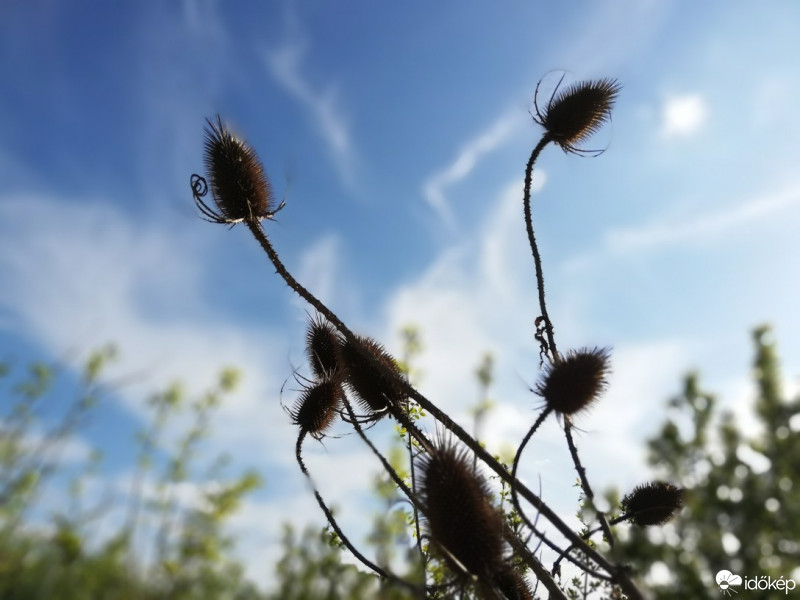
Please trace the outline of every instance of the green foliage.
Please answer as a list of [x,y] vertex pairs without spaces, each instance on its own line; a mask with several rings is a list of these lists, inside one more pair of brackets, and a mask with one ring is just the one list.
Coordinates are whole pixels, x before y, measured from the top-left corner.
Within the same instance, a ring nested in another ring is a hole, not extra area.
[[[99,536],[102,518],[120,507],[113,497],[100,497],[86,490],[96,489],[103,453],[94,448],[78,469],[63,462],[64,447],[73,441],[106,393],[102,381],[105,368],[116,356],[116,349],[110,346],[88,356],[71,400],[56,424],[47,428],[38,416],[44,403],[50,401],[60,376],[59,368],[40,363],[32,364],[27,373],[17,377],[9,364],[2,364],[0,430],[0,597],[4,599],[62,598],[68,600],[103,599],[257,599],[266,597],[245,579],[241,565],[230,558],[233,542],[223,525],[238,508],[243,497],[261,485],[260,477],[251,470],[231,479],[222,473],[226,460],[220,458],[204,479],[196,474],[199,448],[208,434],[213,411],[235,387],[239,374],[232,368],[222,372],[218,385],[194,401],[188,400],[178,384],[153,395],[146,403],[151,412],[151,421],[136,437],[140,451],[124,517],[111,535]],[[189,426],[173,447],[162,439],[167,426],[188,412]],[[200,495],[194,507],[182,506],[175,497],[176,485],[193,484]],[[53,508],[54,495],[45,493],[56,486],[67,487],[62,502]]]
[[[670,578],[669,582],[654,585],[652,589],[660,600],[720,598],[720,590],[715,581],[715,574],[724,569],[745,578],[768,577],[775,579],[797,577],[798,555],[800,551],[800,446],[796,441],[797,418],[800,413],[800,398],[790,400],[783,396],[777,353],[770,329],[762,325],[753,332],[755,351],[753,379],[755,385],[754,420],[745,431],[730,412],[718,410],[715,396],[703,391],[697,373],[686,376],[681,394],[669,401],[675,417],[667,420],[658,435],[649,441],[650,462],[662,475],[686,488],[686,507],[675,520],[656,535],[634,528],[624,548],[627,558],[644,573],[657,563]],[[745,590],[743,585],[735,590],[750,598],[775,598],[775,590]]]

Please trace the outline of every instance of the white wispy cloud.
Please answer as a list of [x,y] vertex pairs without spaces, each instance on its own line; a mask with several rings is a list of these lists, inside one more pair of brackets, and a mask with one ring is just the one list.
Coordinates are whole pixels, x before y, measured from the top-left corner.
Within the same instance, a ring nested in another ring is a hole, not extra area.
[[752,225],[753,221],[778,214],[800,203],[800,187],[794,185],[773,193],[762,195],[739,204],[731,208],[708,213],[678,221],[660,222],[633,228],[610,230],[605,237],[606,248],[613,253],[622,253],[699,240],[705,240],[712,236],[718,236],[731,230],[747,225]]
[[[250,576],[267,586],[274,579],[270,567],[282,555],[282,525],[322,527],[324,518],[294,460],[297,431],[280,406],[280,399],[290,406],[294,400],[293,381],[280,390],[292,367],[287,352],[289,334],[209,318],[214,309],[204,299],[203,255],[213,251],[199,240],[149,220],[147,226],[132,222],[108,203],[80,203],[62,198],[27,196],[0,198],[0,310],[9,315],[10,327],[56,355],[78,343],[87,351],[111,338],[120,342],[122,358],[120,369],[111,369],[110,376],[144,371],[147,391],[138,386],[119,390],[118,397],[133,418],[132,429],[150,417],[144,400],[149,392],[177,379],[185,383],[189,394],[209,388],[221,367],[231,364],[243,370],[244,378],[237,392],[223,401],[214,416],[212,437],[205,440],[197,459],[199,465],[223,452],[233,457],[233,468],[254,467],[266,477],[266,489],[256,498],[248,498],[229,526],[241,541],[240,554]],[[373,511],[370,486],[379,465],[354,435],[327,446],[307,441],[303,453],[316,481],[332,504],[344,507],[341,524],[360,541],[366,536],[371,523],[362,516]],[[343,271],[336,265],[340,241],[335,235],[322,238],[301,261],[301,269],[326,297],[342,298],[342,292],[329,276]],[[110,491],[117,498],[115,512],[103,520],[95,539],[102,540],[116,532],[124,521],[132,472],[109,473],[97,486],[98,494]],[[206,486],[187,481],[175,487],[174,498],[184,507],[197,507]],[[76,438],[61,449],[61,458],[77,464],[89,456],[89,442]],[[177,439],[191,417],[177,417],[164,439]],[[147,499],[154,493],[154,481],[147,477],[142,492]],[[42,507],[57,501],[56,492],[43,499]],[[156,307],[171,306],[166,316]]]
[[[277,423],[272,434],[291,444],[291,433],[277,401],[266,403],[260,399],[277,397],[288,368],[284,345],[270,342],[271,332],[239,327],[236,323],[214,319],[213,310],[203,300],[205,284],[201,272],[202,243],[185,233],[153,225],[136,225],[106,203],[78,203],[60,198],[14,197],[0,202],[0,279],[5,283],[0,290],[0,307],[13,317],[14,330],[57,355],[79,343],[79,351],[87,352],[111,340],[120,342],[123,359],[111,375],[141,374],[148,388],[160,388],[175,380],[183,381],[189,394],[205,390],[215,383],[217,372],[226,365],[238,365],[246,374],[239,391],[225,402],[219,412],[220,435],[233,442],[248,440],[255,447],[265,444],[264,423]],[[146,419],[145,392],[138,386],[122,388],[119,395],[133,415]],[[266,369],[265,365],[286,365],[286,372]]]
[[[537,313],[535,283],[529,258],[530,251],[520,217],[519,184],[514,180],[499,193],[482,225],[457,245],[445,248],[424,273],[397,288],[387,302],[384,335],[387,340],[406,324],[418,325],[425,349],[418,360],[423,370],[420,391],[471,432],[473,422],[470,410],[478,400],[478,388],[474,372],[484,352],[490,351],[495,359],[495,378],[491,396],[497,402],[482,428],[483,439],[492,453],[515,449],[536,416],[536,408],[542,406],[542,400],[527,389],[539,378],[538,349],[533,337],[533,321]],[[612,351],[613,370],[608,393],[580,422],[579,445],[597,491],[612,485],[629,486],[647,476],[642,438],[661,420],[663,402],[674,387],[686,365],[688,344],[681,339],[651,340],[619,344]],[[546,500],[565,516],[573,512],[576,500],[572,484],[575,474],[556,418],[547,421],[526,453],[520,471],[522,478],[537,489],[540,476]],[[558,328],[562,333],[579,328],[562,309]]]
[[356,185],[356,157],[348,125],[340,107],[335,86],[331,84],[314,84],[303,71],[303,65],[307,52],[307,43],[297,35],[277,49],[264,53],[264,61],[269,72],[278,84],[307,110],[312,122],[326,144],[339,174],[345,184],[352,188]]
[[666,138],[683,137],[688,137],[698,132],[708,119],[709,111],[706,100],[699,94],[687,94],[667,98],[661,109],[661,135]]
[[484,131],[464,144],[453,161],[447,166],[431,175],[423,184],[423,194],[427,202],[437,215],[448,230],[453,231],[457,225],[452,207],[446,196],[446,189],[463,180],[468,176],[483,157],[501,146],[511,138],[515,132],[523,130],[521,126],[526,116],[519,111],[515,110],[504,113],[498,118]]

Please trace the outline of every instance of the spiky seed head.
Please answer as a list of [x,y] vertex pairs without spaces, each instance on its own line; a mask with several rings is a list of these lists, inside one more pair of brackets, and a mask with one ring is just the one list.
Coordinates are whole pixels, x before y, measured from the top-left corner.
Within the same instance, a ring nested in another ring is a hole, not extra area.
[[577,146],[598,131],[610,118],[612,109],[622,85],[610,77],[597,80],[574,83],[561,90],[557,90],[541,116],[540,124],[544,126],[551,138],[566,152],[582,152]]
[[505,571],[496,576],[494,584],[508,600],[533,600],[533,595],[530,586],[521,572],[509,566],[508,566]]
[[259,219],[270,218],[275,211],[271,184],[255,151],[247,142],[236,137],[222,123],[221,119],[218,115],[215,122],[207,118],[207,126],[205,130],[205,148],[204,159],[206,170],[210,180],[210,187],[217,210],[211,209],[195,196],[198,205],[208,219],[216,222],[233,224],[251,218]]
[[666,482],[657,481],[636,486],[633,491],[624,497],[621,503],[624,511],[632,522],[641,527],[663,524],[670,520],[683,505],[684,495],[684,490]]
[[347,387],[353,392],[362,408],[374,414],[382,412],[391,406],[398,407],[405,404],[406,398],[403,388],[395,378],[382,372],[366,357],[362,353],[367,352],[388,370],[396,374],[398,378],[403,376],[395,359],[384,349],[382,345],[373,339],[365,336],[357,336],[357,345],[347,340],[342,345],[341,358],[346,369],[345,374]]
[[317,439],[321,438],[334,421],[342,401],[343,392],[340,384],[336,380],[326,379],[313,384],[303,390],[291,412],[291,416],[294,424],[299,426],[301,430]]
[[339,365],[342,339],[335,327],[320,315],[310,320],[306,337],[308,358],[312,371],[317,378],[334,377],[342,370]]
[[439,439],[432,452],[421,455],[418,460],[419,470],[419,493],[427,531],[437,552],[456,574],[463,573],[463,567],[471,574],[487,581],[492,581],[495,575],[504,571],[506,566],[503,560],[503,517],[490,501],[490,493],[486,481],[474,470],[472,456],[464,449],[460,449],[451,441]]
[[595,348],[570,351],[565,357],[560,357],[548,367],[536,389],[536,393],[543,397],[550,409],[564,415],[571,415],[587,408],[596,401],[607,385],[607,376],[610,370],[609,361],[609,350]]

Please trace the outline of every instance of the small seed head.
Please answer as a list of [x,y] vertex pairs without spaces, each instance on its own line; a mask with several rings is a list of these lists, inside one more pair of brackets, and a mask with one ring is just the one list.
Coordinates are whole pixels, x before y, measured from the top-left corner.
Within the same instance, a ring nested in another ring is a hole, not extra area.
[[624,511],[632,522],[641,527],[663,524],[670,520],[683,505],[684,495],[684,490],[668,483],[657,481],[636,486],[631,493],[624,497],[621,503]]
[[608,350],[595,348],[572,351],[549,366],[537,387],[536,392],[545,399],[549,408],[563,415],[571,415],[587,408],[596,401],[607,385],[606,379],[610,369]]
[[292,422],[301,428],[301,430],[318,439],[322,438],[327,429],[332,425],[342,402],[343,391],[340,384],[334,380],[328,379],[315,383],[303,390],[291,412]]
[[521,572],[509,566],[504,572],[495,577],[495,585],[508,600],[533,600],[533,595],[530,586]]
[[359,347],[348,341],[344,342],[341,348],[342,361],[346,368],[346,385],[353,392],[362,408],[374,414],[384,412],[391,406],[398,407],[405,403],[406,397],[402,387],[396,379],[383,373],[370,362],[362,353],[366,351],[386,368],[402,377],[402,374],[394,358],[378,342],[371,338],[362,336],[357,336]]
[[333,377],[341,372],[340,364],[340,356],[342,341],[335,327],[319,315],[318,317],[310,320],[306,337],[308,358],[312,371],[317,378]]

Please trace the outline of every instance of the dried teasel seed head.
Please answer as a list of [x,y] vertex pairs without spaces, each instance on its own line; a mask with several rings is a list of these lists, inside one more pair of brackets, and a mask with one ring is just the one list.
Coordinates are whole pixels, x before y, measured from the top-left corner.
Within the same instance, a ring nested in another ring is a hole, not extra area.
[[523,574],[509,566],[505,571],[495,576],[494,583],[497,588],[508,600],[533,600],[533,593]]
[[294,424],[299,426],[301,430],[317,439],[321,438],[334,421],[343,398],[343,392],[340,384],[336,380],[325,379],[306,388],[302,391],[295,405],[290,412]]
[[668,483],[657,481],[636,486],[633,491],[624,497],[621,504],[630,521],[639,526],[661,525],[670,520],[683,505],[684,495],[684,490]]
[[541,115],[537,101],[536,106],[537,122],[545,128],[550,138],[566,152],[577,153],[585,152],[576,146],[589,138],[601,128],[605,122],[610,120],[611,111],[622,85],[610,77],[597,80],[574,83],[559,91],[561,80]]
[[308,358],[312,371],[317,378],[335,377],[342,370],[339,365],[342,339],[335,327],[322,317],[318,316],[310,320],[306,337]]
[[460,449],[451,441],[439,440],[430,453],[421,455],[418,459],[419,471],[419,495],[425,520],[425,525],[434,549],[456,574],[463,574],[463,569],[486,582],[492,581],[496,575],[505,572],[507,567],[503,559],[504,544],[503,537],[503,517],[490,501],[490,493],[486,481],[474,469],[472,457],[465,449]]
[[606,378],[609,372],[609,350],[594,348],[571,351],[564,357],[560,357],[548,367],[536,389],[536,393],[543,397],[550,409],[564,415],[571,415],[587,408],[595,401],[604,390],[607,384]]
[[379,413],[387,410],[390,406],[397,407],[404,405],[406,396],[400,383],[392,376],[385,374],[361,353],[367,352],[386,368],[401,378],[402,374],[396,361],[383,347],[380,343],[371,338],[363,336],[357,336],[358,347],[349,341],[345,341],[341,348],[341,357],[346,370],[345,374],[347,387],[353,392],[362,408],[371,413]]
[[205,144],[204,161],[207,174],[210,181],[210,188],[216,209],[212,208],[201,199],[207,191],[206,180],[196,175],[192,175],[192,186],[196,204],[207,220],[218,223],[234,224],[249,219],[271,218],[283,205],[275,208],[271,184],[255,151],[249,144],[233,135],[222,123],[221,118],[217,116],[216,123],[208,118],[205,133]]

